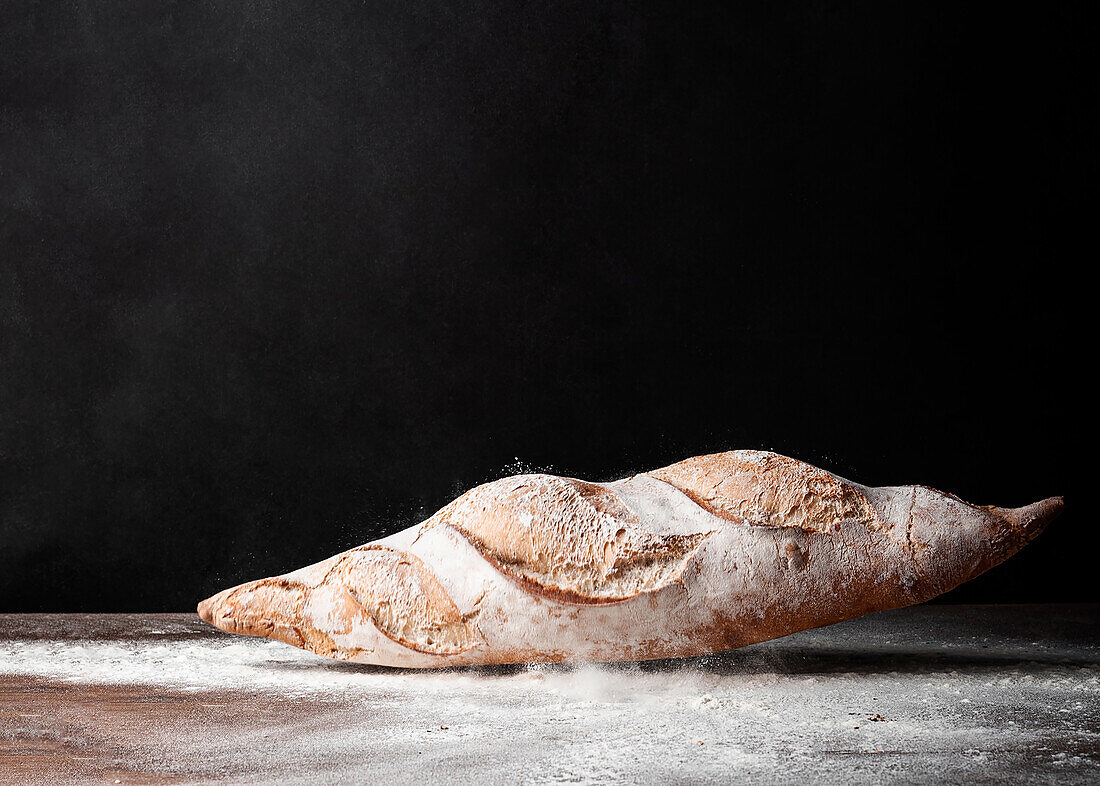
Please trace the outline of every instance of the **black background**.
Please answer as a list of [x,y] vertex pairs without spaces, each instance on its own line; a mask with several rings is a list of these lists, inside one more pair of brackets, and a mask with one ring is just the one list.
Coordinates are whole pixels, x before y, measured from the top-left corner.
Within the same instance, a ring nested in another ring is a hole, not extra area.
[[980,504],[1017,505],[1066,494],[1069,510],[1041,539],[1008,563],[945,597],[970,602],[1097,600],[1094,526],[1071,454],[1092,421],[1080,404],[1072,266],[1088,259],[1085,197],[1096,178],[1087,3],[990,12],[867,2],[822,4],[593,2],[213,3],[6,3],[0,22],[0,318],[0,611],[181,610],[226,585],[295,568],[420,520],[469,486],[529,468],[605,481],[702,453],[735,448],[773,448],[867,484],[928,483]]

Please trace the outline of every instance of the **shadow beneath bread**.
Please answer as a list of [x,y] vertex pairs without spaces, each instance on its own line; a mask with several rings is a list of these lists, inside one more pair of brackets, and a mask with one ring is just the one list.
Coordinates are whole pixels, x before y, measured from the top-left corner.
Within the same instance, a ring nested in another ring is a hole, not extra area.
[[956,671],[969,672],[1019,670],[1033,672],[1037,667],[1061,670],[1068,668],[1085,668],[1100,669],[1100,661],[1093,657],[1053,656],[1048,653],[1010,653],[969,650],[959,652],[898,650],[837,649],[823,650],[812,649],[796,650],[736,650],[688,659],[645,662],[636,664],[641,671],[673,671],[681,669],[691,669],[718,675],[771,673],[776,674],[805,675],[854,673],[867,675],[896,673],[905,674],[926,674]]
[[1088,657],[1052,657],[1041,654],[1029,655],[967,651],[962,653],[831,649],[827,651],[735,650],[691,658],[614,663],[560,664],[524,664],[501,666],[475,666],[452,669],[447,671],[487,676],[506,676],[534,669],[565,673],[583,668],[597,668],[610,671],[669,674],[679,672],[694,672],[720,676],[743,675],[818,675],[851,673],[866,675],[897,673],[918,675],[948,672],[1023,671],[1034,673],[1036,669],[1062,670],[1083,668],[1100,671],[1100,660]]
[[1035,673],[1036,669],[1058,671],[1085,669],[1100,671],[1100,661],[1093,657],[1053,656],[1041,654],[988,653],[971,650],[963,652],[833,649],[823,651],[812,649],[803,650],[741,649],[690,658],[629,662],[565,663],[528,663],[419,670],[333,661],[273,661],[263,667],[273,671],[311,673],[318,671],[383,675],[448,674],[481,677],[488,679],[504,678],[535,671],[547,674],[568,674],[579,670],[596,669],[610,673],[637,674],[670,674],[689,672],[719,676],[762,675],[899,674],[915,675],[951,672],[975,673],[1017,671]]

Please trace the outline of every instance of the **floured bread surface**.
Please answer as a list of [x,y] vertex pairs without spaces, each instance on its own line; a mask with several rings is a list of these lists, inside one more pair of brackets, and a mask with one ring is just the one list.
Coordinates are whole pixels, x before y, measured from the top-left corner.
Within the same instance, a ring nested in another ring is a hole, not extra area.
[[601,485],[543,474],[532,474],[506,478],[471,490],[441,510],[427,525],[448,525],[463,535],[485,559],[536,594],[577,603],[615,603],[665,586],[678,578],[706,535],[697,533],[656,534],[642,527],[637,517],[615,493]]
[[423,523],[286,575],[250,582],[222,592],[199,605],[201,618],[227,631],[276,639],[336,659],[403,667],[429,667],[530,662],[638,660],[696,655],[745,645],[869,613],[928,600],[1000,563],[1037,535],[1063,508],[1059,497],[1021,508],[976,507],[948,494],[917,486],[867,488],[791,458],[755,450],[701,456],[606,485],[536,473],[489,482],[462,495]]
[[827,532],[845,521],[871,523],[876,519],[873,507],[857,488],[816,467],[778,454],[755,451],[732,451],[693,458],[647,473],[675,486],[708,510],[724,518],[767,526],[797,527],[814,532]]
[[337,563],[325,581],[325,585],[345,587],[356,603],[365,609],[381,632],[398,643],[421,652],[446,655],[462,652],[476,644],[476,632],[470,620],[462,614],[430,569],[413,554],[379,546],[367,545],[347,552]]
[[233,632],[272,638],[339,660],[355,659],[363,653],[362,637],[355,634],[368,626],[400,645],[414,651],[438,655],[454,655],[478,645],[476,629],[469,617],[462,614],[429,568],[416,555],[377,545],[365,545],[343,553],[332,560],[318,583],[279,577],[239,585],[204,602],[199,611],[205,620]]

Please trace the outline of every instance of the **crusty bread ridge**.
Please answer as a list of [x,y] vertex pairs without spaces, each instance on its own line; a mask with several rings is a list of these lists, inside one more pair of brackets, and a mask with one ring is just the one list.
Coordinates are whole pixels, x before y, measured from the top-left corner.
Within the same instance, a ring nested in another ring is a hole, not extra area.
[[1001,563],[1033,538],[1062,510],[1058,496],[1018,509],[974,506],[925,486],[864,487],[792,458],[761,451],[735,451],[697,457],[605,485],[539,473],[508,477],[470,490],[418,525],[288,574],[241,584],[203,601],[197,608],[202,619],[228,632],[275,639],[339,660],[414,668],[525,662],[610,661],[682,657],[730,649],[886,609],[924,602]]

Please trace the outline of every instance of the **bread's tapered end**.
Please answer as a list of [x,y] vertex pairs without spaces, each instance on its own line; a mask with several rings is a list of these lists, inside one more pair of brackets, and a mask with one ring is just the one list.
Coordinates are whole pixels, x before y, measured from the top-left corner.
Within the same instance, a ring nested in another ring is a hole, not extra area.
[[233,618],[233,609],[228,606],[227,601],[231,593],[238,588],[234,587],[220,592],[200,602],[197,607],[198,616],[205,622],[220,629],[235,633],[239,632]]
[[216,596],[213,596],[200,602],[197,607],[197,615],[206,623],[213,625],[213,616],[214,600]]
[[198,615],[206,622],[226,632],[242,635],[268,638],[286,642],[296,646],[302,646],[303,638],[300,629],[301,621],[299,611],[304,594],[302,587],[286,581],[279,576],[245,583],[223,591],[201,602],[197,607]]
[[962,577],[963,581],[969,580],[1010,558],[1038,536],[1064,509],[1064,498],[1055,496],[1018,508],[1004,508],[989,506],[978,508],[992,515],[979,530],[983,537],[978,541],[980,558],[974,569]]
[[1054,496],[1026,506],[1012,509],[1002,509],[1001,514],[1005,517],[1018,529],[1023,545],[1037,537],[1064,509],[1064,498],[1060,496]]

